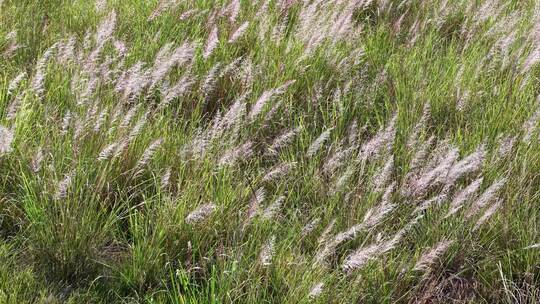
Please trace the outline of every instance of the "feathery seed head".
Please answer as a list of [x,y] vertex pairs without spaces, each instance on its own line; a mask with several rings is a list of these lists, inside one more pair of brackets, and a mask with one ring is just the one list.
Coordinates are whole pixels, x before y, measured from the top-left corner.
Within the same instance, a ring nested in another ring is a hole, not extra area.
[[262,248],[259,258],[261,265],[266,266],[264,267],[269,266],[272,264],[272,260],[275,253],[275,244],[276,238],[275,236],[271,236],[271,237]]
[[312,287],[308,295],[308,296],[310,299],[314,299],[318,297],[322,294],[324,285],[324,283],[320,282],[319,282]]
[[13,131],[5,127],[0,125],[0,155],[10,153],[12,150],[12,143],[14,138],[14,134]]
[[203,57],[204,59],[208,59],[212,54],[215,49],[218,45],[219,41],[218,33],[218,29],[216,25],[214,25],[207,39],[205,48],[203,52]]
[[212,203],[208,203],[200,206],[189,214],[187,215],[185,219],[186,223],[192,225],[197,224],[205,220],[215,211],[216,207],[216,205]]
[[228,42],[229,43],[233,43],[236,41],[245,33],[249,26],[249,21],[247,21],[242,24],[242,25],[238,27],[234,33],[232,34]]
[[269,206],[262,212],[261,217],[264,220],[269,220],[273,218],[279,211],[282,205],[285,200],[285,196],[280,196]]
[[321,133],[318,138],[313,141],[308,149],[306,153],[307,157],[311,157],[315,155],[329,138],[330,138],[331,131],[333,130],[333,127],[332,127]]
[[467,219],[468,218],[474,215],[479,211],[486,206],[495,199],[496,199],[499,192],[504,186],[509,179],[505,177],[495,181],[492,185],[485,190],[482,194],[473,204],[469,209],[466,215]]
[[435,246],[423,253],[419,260],[417,262],[413,269],[419,271],[423,271],[423,272],[427,271],[440,259],[453,243],[455,241],[449,241],[445,240],[438,243]]

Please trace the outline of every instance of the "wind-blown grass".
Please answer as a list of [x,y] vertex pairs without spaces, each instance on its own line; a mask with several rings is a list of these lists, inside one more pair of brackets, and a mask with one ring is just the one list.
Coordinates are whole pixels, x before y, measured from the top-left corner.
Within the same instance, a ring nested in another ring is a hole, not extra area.
[[538,66],[540,59],[540,4],[530,1],[371,1],[367,0],[185,1],[120,1],[0,0],[0,303],[451,303],[537,303],[540,299],[538,260],[538,212],[540,189],[540,170]]

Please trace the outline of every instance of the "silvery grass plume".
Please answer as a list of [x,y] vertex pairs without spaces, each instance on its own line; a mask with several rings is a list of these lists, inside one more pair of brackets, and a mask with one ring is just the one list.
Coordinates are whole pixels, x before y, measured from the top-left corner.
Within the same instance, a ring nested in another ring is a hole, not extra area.
[[429,188],[438,184],[442,182],[446,177],[449,171],[453,164],[457,159],[459,155],[459,151],[456,147],[446,153],[446,155],[436,167],[425,173],[419,178],[413,182],[413,195],[417,197],[424,195]]
[[323,291],[324,284],[323,282],[319,282],[312,287],[308,295],[308,298],[313,299],[317,298],[321,295]]
[[81,139],[84,135],[83,133],[85,130],[87,121],[91,119],[92,118],[85,120],[78,115],[77,115],[74,121],[74,128],[73,137],[73,141],[77,141]]
[[60,133],[63,135],[66,135],[69,129],[71,124],[72,116],[71,112],[68,110],[67,110],[62,120],[61,131]]
[[160,138],[152,142],[147,148],[137,163],[135,167],[135,176],[136,176],[142,172],[142,168],[147,165],[161,146],[163,143],[163,139]]
[[116,158],[120,156],[128,147],[131,142],[129,139],[130,138],[124,138],[120,140],[116,146],[113,153],[109,156],[112,158]]
[[334,253],[338,246],[344,242],[355,238],[359,232],[363,231],[366,227],[361,223],[351,227],[347,230],[343,232],[339,233],[331,239],[327,241],[325,245],[322,249],[318,251],[315,257],[315,263],[319,265],[325,265],[328,258]]
[[170,183],[171,173],[172,173],[172,169],[169,167],[170,168],[166,168],[161,177],[160,181],[160,185],[161,189],[165,189],[169,187]]
[[261,250],[259,258],[261,265],[266,266],[264,267],[269,266],[272,264],[272,260],[275,253],[275,244],[276,238],[275,236],[271,236],[271,237],[266,243]]
[[422,173],[430,153],[430,149],[436,137],[432,136],[429,139],[422,143],[420,145],[416,150],[410,162],[408,173],[404,176],[403,182],[401,186],[400,191],[403,196],[412,196],[414,188],[413,187],[414,183],[419,177]]
[[426,272],[446,253],[449,248],[455,241],[451,241],[445,240],[438,243],[433,247],[423,253],[420,258],[414,266],[413,270],[418,271]]
[[477,193],[483,181],[483,177],[479,177],[462,190],[455,196],[450,205],[450,209],[445,217],[446,218],[454,214],[462,208],[465,203],[473,198]]
[[429,208],[433,205],[439,205],[447,198],[447,194],[446,193],[442,193],[425,201],[416,208],[413,212],[413,214],[417,214],[428,209]]
[[17,41],[17,31],[11,31],[6,35],[5,39],[9,42],[1,54],[1,55],[4,59],[8,59],[15,55],[16,51],[21,48],[21,46]]
[[101,12],[105,11],[105,10],[107,6],[107,0],[96,0],[94,5],[97,12]]
[[14,137],[14,132],[11,130],[5,127],[0,125],[0,155],[6,154],[11,152],[12,150],[12,145]]
[[503,158],[509,155],[512,151],[517,141],[517,136],[501,136],[499,139],[498,143],[498,147],[497,154],[500,158]]
[[405,233],[405,230],[403,230],[398,232],[395,236],[390,239],[386,241],[381,241],[377,243],[358,249],[354,252],[346,257],[342,265],[342,269],[347,272],[350,272],[362,268],[365,264],[371,260],[375,259],[389,251],[395,248],[395,247],[401,240]]
[[330,221],[330,222],[325,228],[319,237],[317,243],[318,241],[318,245],[321,246],[324,244],[328,243],[330,240],[330,234],[332,231],[336,223],[336,219],[335,218]]
[[38,61],[35,69],[35,73],[31,82],[31,87],[37,96],[41,98],[43,95],[45,88],[45,83],[47,65],[49,60],[52,56],[57,47],[57,43],[55,43],[45,51],[45,52]]
[[[218,110],[216,114],[214,116],[210,124],[209,123],[210,128],[207,131],[210,142],[214,142],[217,140],[223,140],[224,134],[226,130],[223,127],[223,121],[222,117],[221,110]],[[226,144],[217,143],[223,146]]]
[[233,23],[235,22],[239,14],[241,6],[240,1],[241,0],[232,0],[230,4],[226,7],[224,14],[225,15],[227,15],[230,22]]
[[496,0],[490,0],[483,2],[482,6],[481,6],[477,9],[471,19],[475,21],[475,26],[479,26],[482,23],[486,21],[491,17],[495,19],[497,19],[497,18],[501,11],[504,7],[503,5],[500,5],[500,1]]
[[212,203],[208,203],[200,206],[189,214],[187,215],[185,219],[186,223],[191,225],[196,224],[202,222],[208,218],[215,210],[216,209],[216,205]]
[[261,219],[266,220],[270,220],[275,217],[281,208],[285,200],[285,196],[280,196],[269,206],[263,211],[261,215]]
[[[281,86],[267,91],[262,94],[259,98],[255,104],[256,105],[252,108],[255,110],[255,113],[250,112],[250,118],[252,118],[260,113],[264,107],[264,106],[267,102],[271,100],[271,98],[277,95],[282,95],[286,92],[289,87],[293,85],[297,81],[294,79],[293,79],[285,81]],[[261,104],[258,107],[257,104]]]
[[428,158],[431,146],[432,146],[434,141],[435,141],[435,137],[431,135],[431,137],[421,144],[420,145],[416,150],[410,163],[409,173],[414,174],[421,173],[418,171],[420,171],[426,162]]
[[214,25],[207,39],[205,48],[203,52],[203,57],[204,59],[208,59],[212,54],[218,45],[219,41],[218,33],[218,29],[216,25]]
[[328,175],[332,175],[335,171],[343,165],[346,159],[350,157],[352,154],[357,148],[357,146],[352,146],[348,148],[343,150],[339,150],[335,153],[328,159],[325,162],[323,166],[323,172]]
[[342,269],[347,272],[363,267],[368,261],[375,258],[379,254],[381,247],[381,243],[376,243],[366,247],[360,248],[355,251],[351,254],[346,257],[342,265]]
[[202,159],[205,155],[210,143],[209,135],[199,127],[195,132],[195,133],[191,141],[184,145],[184,146],[181,150],[181,155],[186,157],[189,153],[195,159]]
[[[335,1],[329,2],[313,1],[311,2],[305,2],[301,8],[299,14],[298,26],[294,34],[297,38],[304,42],[306,46],[306,53],[310,54],[324,42],[328,41],[334,44],[338,41],[345,38],[350,37],[353,32],[353,21],[352,14],[356,5],[359,4],[358,1]],[[327,47],[331,48],[331,45]]]
[[262,17],[268,14],[269,12],[268,13],[270,2],[270,0],[264,0],[261,4],[256,15],[257,18]]
[[245,219],[244,227],[248,225],[259,212],[259,206],[264,202],[266,195],[265,189],[262,187],[258,189],[257,189],[255,193],[253,193],[246,216],[246,221]]
[[522,248],[525,249],[535,249],[540,248],[540,243],[535,244],[531,245],[530,245],[526,247]]
[[156,56],[153,68],[152,69],[150,79],[151,79],[150,88],[155,88],[159,82],[163,80],[168,73],[176,66],[180,66],[192,59],[195,49],[193,45],[189,43],[185,43],[179,47],[173,50],[172,47],[173,43],[168,43],[162,47]]
[[160,16],[165,12],[168,11],[172,11],[177,6],[181,3],[177,0],[161,0],[158,4],[158,5],[151,14],[148,18],[148,21],[151,21]]
[[[89,28],[85,32],[85,37],[84,35],[82,49],[85,51],[89,51],[92,45],[92,33]],[[79,53],[78,59],[81,60],[84,56],[85,55],[81,53],[80,55]]]
[[421,215],[415,218],[411,221],[405,226],[401,229],[393,236],[385,241],[381,241],[379,236],[377,239],[377,243],[364,247],[358,249],[344,259],[342,266],[342,269],[347,272],[362,268],[368,261],[375,259],[389,251],[395,248],[399,243],[412,228],[415,224],[416,225],[423,216]]
[[116,150],[118,146],[118,143],[113,143],[108,145],[104,148],[102,150],[99,154],[97,158],[98,161],[104,161],[109,159],[113,154]]
[[64,179],[58,183],[57,188],[57,190],[55,194],[55,199],[57,200],[61,200],[66,198],[67,197],[67,193],[72,184],[72,181],[75,175],[76,171],[72,170],[64,176]]
[[22,101],[26,93],[26,91],[20,91],[15,97],[12,102],[8,105],[7,110],[6,117],[8,121],[11,121],[15,119],[17,115],[17,113],[22,103]]
[[276,166],[270,171],[263,176],[262,181],[265,182],[269,182],[284,176],[288,174],[289,172],[296,164],[295,162],[285,162]]
[[82,84],[83,89],[80,90],[83,92],[81,92],[79,97],[77,101],[77,105],[83,105],[88,103],[91,101],[92,97],[96,90],[99,82],[99,80],[97,77],[93,77],[88,80],[84,81]]
[[134,141],[142,131],[147,122],[147,113],[146,113],[140,117],[136,124],[135,125],[131,130],[127,137],[127,142],[128,144]]
[[20,73],[12,80],[11,80],[8,86],[7,95],[10,96],[19,86],[21,82],[25,79],[27,75],[24,71]]
[[448,140],[450,139],[445,139],[437,143],[437,144],[431,152],[427,161],[423,168],[422,172],[425,173],[433,169],[446,159],[449,154],[452,150],[457,148]]
[[149,72],[148,70],[144,68],[144,63],[140,62],[136,62],[133,66],[129,68],[124,79],[118,81],[116,88],[117,91],[122,93],[122,99],[129,102],[134,100],[139,97],[142,92],[147,85],[150,79]]
[[485,159],[486,155],[486,149],[483,143],[476,151],[455,164],[451,168],[446,177],[445,185],[445,189],[451,188],[459,178],[467,174],[475,172],[481,169]]
[[109,136],[113,136],[118,133],[117,130],[121,116],[125,113],[122,109],[122,105],[118,103],[115,107],[111,109],[111,117],[109,123],[109,128],[106,130]]
[[253,106],[252,107],[248,115],[249,121],[252,122],[256,120],[256,119],[263,110],[267,103],[271,100],[275,93],[276,92],[272,89],[264,92],[262,94],[257,100]]
[[93,129],[94,133],[98,133],[105,122],[109,113],[109,110],[107,109],[103,109],[97,117],[94,123],[94,125]]
[[420,220],[425,216],[423,215],[418,215],[397,232],[394,236],[389,242],[389,246],[394,246],[405,237],[406,234],[411,231],[414,226],[418,224]]
[[[118,52],[118,56],[123,59],[127,54],[128,49],[127,49],[126,45],[123,41],[117,40],[115,39],[113,43],[115,50]],[[123,61],[119,63],[121,67],[122,67],[124,63]]]
[[244,56],[239,56],[224,67],[219,77],[225,77],[225,76],[229,77],[233,79],[240,73],[241,63],[245,60]]
[[358,121],[355,119],[347,128],[348,137],[348,141],[351,146],[356,146],[357,142],[358,144],[358,140],[360,133],[360,132],[358,128]]
[[277,113],[283,102],[282,100],[277,101],[279,102],[274,103],[274,104],[267,112],[262,122],[262,128],[266,128],[270,126],[272,122],[276,121],[273,119]]
[[325,131],[320,134],[319,137],[312,142],[306,153],[307,157],[311,157],[315,155],[330,137],[331,131],[335,128],[331,127]]
[[191,9],[184,12],[180,15],[179,20],[183,21],[188,19],[200,13],[201,13],[201,11],[197,9]]
[[362,223],[368,230],[380,224],[386,215],[390,214],[396,208],[396,204],[389,202],[387,197],[391,195],[387,193],[389,192],[391,187],[395,187],[391,185],[387,189],[386,193],[383,196],[382,202],[376,207],[373,207],[368,210],[365,215]]
[[414,127],[412,132],[409,137],[407,141],[407,148],[411,149],[416,147],[420,133],[424,131],[426,129],[428,121],[430,118],[431,110],[429,101],[428,103],[427,101],[424,105],[423,113],[420,119],[416,124]]
[[359,152],[357,157],[358,161],[365,161],[371,158],[378,158],[381,153],[385,150],[388,152],[392,149],[395,137],[395,126],[397,119],[397,112],[391,120],[385,129],[381,129],[377,134],[368,141],[362,145]]
[[524,74],[527,74],[533,66],[540,62],[540,30],[539,26],[540,18],[540,10],[537,5],[534,11],[534,17],[533,27],[530,32],[529,41],[533,44],[533,48],[529,55],[525,60],[523,64],[521,72]]
[[96,35],[96,40],[98,44],[99,45],[103,45],[107,40],[111,38],[116,26],[116,19],[117,15],[115,10],[112,10],[106,18],[100,25],[98,28]]
[[315,259],[316,263],[320,265],[324,265],[327,258],[333,254],[338,246],[347,241],[354,239],[362,231],[370,229],[380,224],[385,216],[394,210],[396,204],[391,204],[385,201],[384,201],[377,207],[371,208],[366,214],[362,223],[352,226],[347,230],[338,234],[330,240],[326,242],[326,245],[322,249],[317,252]]
[[239,80],[243,89],[249,91],[247,92],[251,92],[253,83],[254,83],[254,79],[256,75],[260,70],[255,67],[251,58],[247,57],[243,62],[243,63],[239,69],[239,73],[237,74],[235,78]]
[[[270,20],[267,18],[262,18],[258,25],[258,30],[259,34],[258,37],[259,41],[267,41],[271,40],[272,37],[268,37],[270,32],[271,28]],[[259,11],[258,15],[260,15],[261,11]]]
[[139,104],[132,107],[128,110],[119,126],[120,129],[124,129],[128,128],[136,114],[140,107],[140,104]]
[[330,191],[331,194],[335,194],[340,192],[344,190],[351,179],[357,170],[356,166],[353,162],[347,168],[343,174],[336,180],[334,187]]
[[243,123],[243,119],[246,113],[246,105],[245,101],[246,95],[244,94],[238,98],[225,114],[222,120],[222,128],[227,129],[231,128],[235,128],[233,132],[234,134],[238,133],[239,129]]
[[232,166],[241,159],[246,159],[250,157],[253,153],[252,147],[253,145],[252,141],[247,141],[247,142],[236,147],[234,147],[228,150],[223,154],[218,163],[218,167],[228,166]]
[[185,75],[175,84],[167,89],[164,93],[164,97],[158,107],[158,110],[162,110],[166,108],[174,99],[184,96],[194,86],[195,82],[191,75]]
[[270,146],[267,151],[267,154],[273,156],[277,155],[279,151],[292,142],[294,138],[300,131],[300,127],[291,130],[285,131],[280,135],[276,138],[274,140]]
[[522,140],[522,142],[526,144],[530,144],[533,134],[535,131],[538,125],[538,123],[540,119],[540,106],[537,105],[540,103],[540,95],[537,99],[536,105],[536,109],[532,116],[524,123],[522,128],[524,133]]
[[383,167],[379,169],[373,177],[372,179],[372,183],[374,187],[374,190],[378,192],[383,190],[388,184],[390,182],[392,175],[391,177],[394,167],[394,159],[392,154],[385,163]]
[[41,164],[44,158],[43,150],[42,147],[39,147],[38,150],[32,159],[30,165],[32,172],[37,173],[41,170]]
[[285,32],[287,27],[287,23],[284,21],[278,21],[272,28],[271,34],[270,35],[270,39],[277,44],[281,43],[282,40],[285,35]]
[[494,182],[491,186],[487,188],[481,196],[475,201],[466,214],[466,218],[473,216],[495,199],[496,199],[499,192],[505,185],[508,180],[506,177],[498,180]]
[[473,229],[473,230],[477,230],[478,229],[493,216],[502,205],[503,200],[502,199],[498,199],[495,203],[490,206],[478,220],[475,225]]
[[72,36],[66,40],[62,43],[60,45],[58,48],[58,52],[57,57],[59,63],[63,64],[67,64],[75,61],[75,45],[77,42],[77,38],[74,37],[76,36]]
[[222,67],[222,63],[218,62],[209,70],[201,87],[201,91],[203,92],[205,102],[210,102],[210,99],[215,96],[214,95],[217,85],[219,79],[220,71]]
[[305,225],[302,229],[301,234],[302,237],[305,237],[312,233],[320,222],[322,220],[319,218],[315,218],[310,222]]
[[239,39],[245,33],[249,26],[249,21],[247,21],[242,24],[242,25],[238,27],[234,33],[233,33],[228,41],[228,43],[233,43]]

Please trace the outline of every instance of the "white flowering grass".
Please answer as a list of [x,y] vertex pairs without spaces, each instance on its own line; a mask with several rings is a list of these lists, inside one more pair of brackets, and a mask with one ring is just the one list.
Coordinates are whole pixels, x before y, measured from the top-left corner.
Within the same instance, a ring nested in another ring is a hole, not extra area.
[[156,1],[0,1],[0,303],[369,303],[392,302],[417,303],[538,302],[539,289],[534,268],[539,257],[540,133],[538,87],[540,56],[540,7],[530,1],[372,1],[368,0]]

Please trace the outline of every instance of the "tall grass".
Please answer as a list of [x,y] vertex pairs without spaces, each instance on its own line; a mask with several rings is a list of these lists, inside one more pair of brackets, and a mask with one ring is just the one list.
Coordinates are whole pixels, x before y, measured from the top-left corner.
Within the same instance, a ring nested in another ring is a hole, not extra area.
[[540,299],[538,216],[540,177],[538,63],[540,59],[540,4],[533,1],[300,0],[220,1],[122,1],[0,0],[0,303],[450,303],[537,303]]

